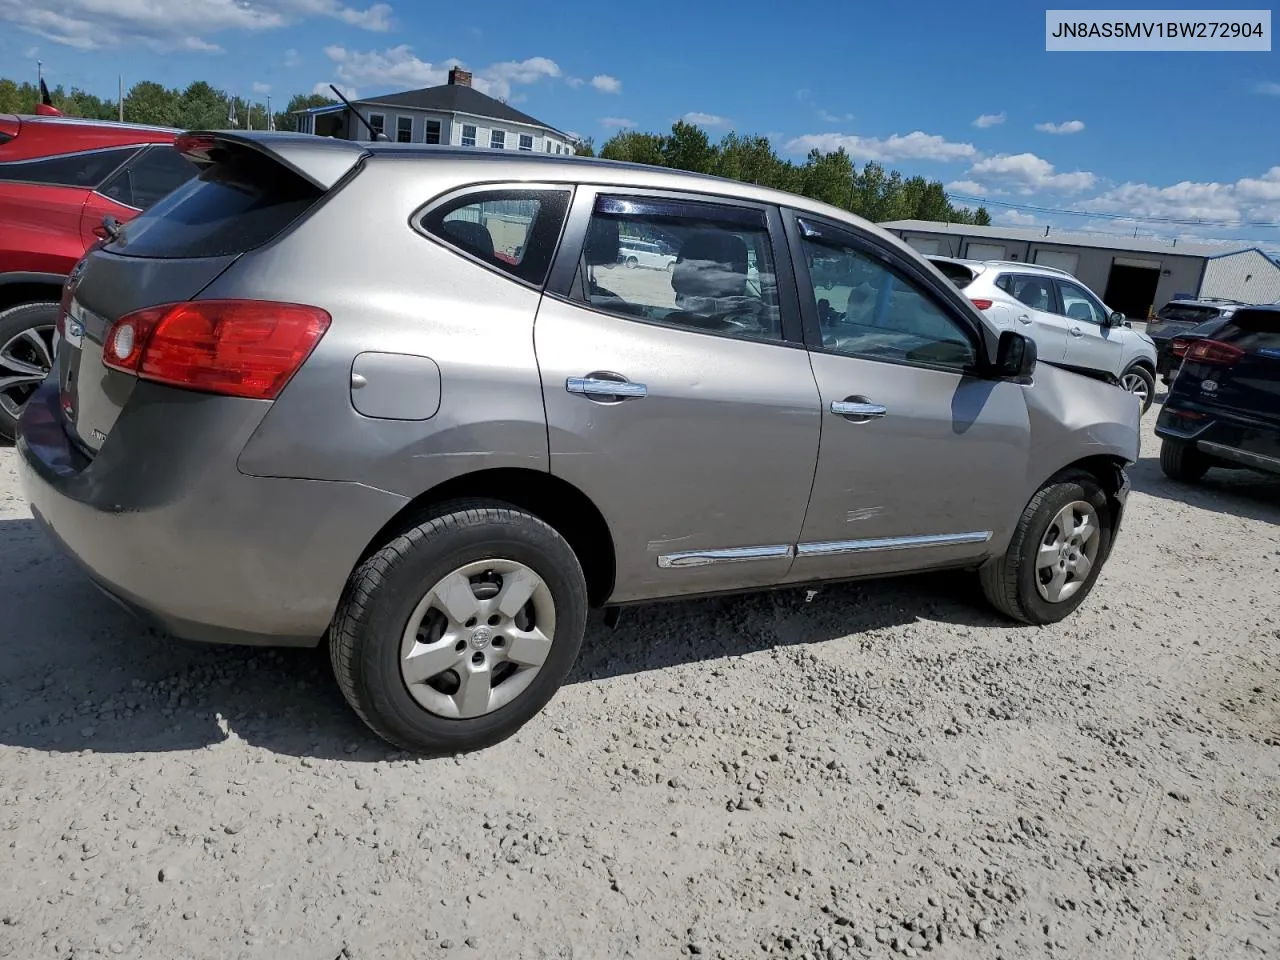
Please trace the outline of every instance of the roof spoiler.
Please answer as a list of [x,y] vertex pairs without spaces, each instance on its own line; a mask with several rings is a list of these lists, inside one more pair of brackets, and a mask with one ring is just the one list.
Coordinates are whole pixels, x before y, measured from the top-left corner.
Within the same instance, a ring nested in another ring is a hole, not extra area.
[[325,192],[329,191],[368,155],[368,151],[356,142],[312,135],[281,132],[193,130],[182,133],[175,139],[174,146],[182,154],[199,165],[207,165],[224,160],[238,149],[254,151],[270,158]]

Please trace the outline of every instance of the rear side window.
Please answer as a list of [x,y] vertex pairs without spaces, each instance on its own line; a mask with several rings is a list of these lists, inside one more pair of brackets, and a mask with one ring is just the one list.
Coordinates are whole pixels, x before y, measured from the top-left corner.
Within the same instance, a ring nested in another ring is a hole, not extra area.
[[154,146],[114,175],[98,189],[100,193],[122,204],[144,210],[197,175],[198,167],[170,146]]
[[177,259],[235,255],[255,249],[280,235],[323,196],[320,188],[256,151],[237,151],[227,159],[211,165],[127,224],[121,237],[105,246],[109,252],[135,257]]
[[0,181],[32,183],[92,189],[102,183],[107,177],[135,154],[140,147],[133,146],[0,163]]
[[539,285],[545,282],[569,204],[569,190],[514,190],[491,190],[454,197],[429,211],[420,220],[421,227],[433,237],[481,262],[530,284]]

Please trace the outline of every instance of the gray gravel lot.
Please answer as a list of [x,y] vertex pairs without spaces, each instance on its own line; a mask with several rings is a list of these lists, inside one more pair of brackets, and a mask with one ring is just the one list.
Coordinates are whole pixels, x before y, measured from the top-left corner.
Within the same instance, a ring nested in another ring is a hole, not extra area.
[[707,957],[1242,958],[1280,955],[1280,483],[1244,474],[1214,474],[1198,489],[1167,483],[1157,468],[1152,409],[1125,528],[1097,591],[1073,619],[1049,629],[1014,627],[989,614],[968,577],[942,576],[831,588],[806,605],[803,591],[629,611],[616,632],[593,626],[571,684],[518,736],[480,755],[420,762],[391,752],[362,729],[341,699],[321,653],[190,646],[149,634],[92,589],[35,529],[13,477],[14,450],[0,451],[0,956],[170,958],[500,957],[505,958]]

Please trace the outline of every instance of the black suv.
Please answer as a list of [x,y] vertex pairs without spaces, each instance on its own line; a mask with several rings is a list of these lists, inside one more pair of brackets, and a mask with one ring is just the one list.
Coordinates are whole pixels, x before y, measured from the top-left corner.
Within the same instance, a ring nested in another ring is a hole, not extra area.
[[1186,351],[1181,370],[1171,388],[1156,425],[1156,434],[1162,439],[1161,466],[1167,476],[1182,481],[1197,481],[1212,467],[1247,468],[1280,476],[1280,306],[1240,307],[1215,335],[1192,342]]

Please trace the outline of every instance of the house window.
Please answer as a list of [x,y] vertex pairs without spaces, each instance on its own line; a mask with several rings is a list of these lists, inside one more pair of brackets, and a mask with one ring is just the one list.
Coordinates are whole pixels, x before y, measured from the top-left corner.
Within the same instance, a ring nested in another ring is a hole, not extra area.
[[475,125],[469,124],[462,125],[461,145],[472,147],[476,146],[477,129]]
[[430,144],[439,144],[441,141],[441,122],[438,120],[432,120],[428,119],[425,124],[425,138],[424,142]]
[[533,135],[521,134],[519,138],[519,150],[524,151],[533,151]]
[[549,154],[552,153],[553,145],[551,141],[547,140],[545,143],[545,152]]
[[369,116],[369,122],[373,132],[373,139],[376,139],[385,133],[385,115],[380,113],[371,113]]
[[397,126],[396,141],[402,143],[408,143],[412,142],[413,117],[401,116],[397,118]]
[[505,149],[505,131],[499,130],[492,130],[490,137],[490,147],[494,149]]

